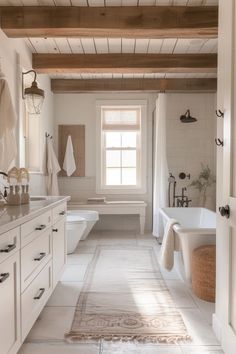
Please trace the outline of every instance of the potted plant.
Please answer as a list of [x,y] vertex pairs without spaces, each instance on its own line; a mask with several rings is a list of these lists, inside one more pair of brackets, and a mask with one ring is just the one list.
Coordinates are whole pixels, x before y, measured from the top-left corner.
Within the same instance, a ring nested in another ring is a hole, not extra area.
[[207,191],[212,185],[216,183],[216,179],[208,165],[203,165],[205,164],[201,163],[201,167],[202,167],[201,171],[199,174],[198,179],[192,181],[192,182],[189,187],[193,187],[196,188],[199,192],[199,206],[209,207],[209,203],[211,207],[212,202],[206,199],[208,198],[209,200],[209,196],[207,196]]

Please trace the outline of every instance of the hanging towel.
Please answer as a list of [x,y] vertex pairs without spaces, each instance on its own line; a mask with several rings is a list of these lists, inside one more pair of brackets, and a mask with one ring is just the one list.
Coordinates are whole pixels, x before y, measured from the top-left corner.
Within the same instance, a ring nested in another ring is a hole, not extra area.
[[163,267],[169,271],[173,268],[174,262],[175,239],[175,237],[173,227],[177,222],[175,219],[170,219],[167,223],[165,227],[165,230],[161,248],[161,251],[160,262]]
[[56,196],[59,195],[58,182],[57,175],[58,173],[61,169],[54,151],[52,141],[51,139],[47,139],[47,158],[46,162],[47,176],[47,191],[48,195]]
[[16,117],[12,102],[9,88],[8,84],[6,80],[0,77],[0,170],[7,172],[11,164],[17,155],[17,146],[15,134],[16,124]]
[[74,155],[72,141],[71,137],[69,134],[67,141],[66,150],[63,165],[63,169],[66,171],[67,175],[67,176],[71,176],[74,172],[76,169],[76,167]]

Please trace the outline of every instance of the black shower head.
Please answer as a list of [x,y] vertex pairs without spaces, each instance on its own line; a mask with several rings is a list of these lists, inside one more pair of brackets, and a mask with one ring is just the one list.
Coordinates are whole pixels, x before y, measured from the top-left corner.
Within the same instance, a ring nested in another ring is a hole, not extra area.
[[190,110],[188,109],[185,114],[180,116],[180,118],[181,122],[186,123],[192,123],[197,121],[198,120],[190,115]]

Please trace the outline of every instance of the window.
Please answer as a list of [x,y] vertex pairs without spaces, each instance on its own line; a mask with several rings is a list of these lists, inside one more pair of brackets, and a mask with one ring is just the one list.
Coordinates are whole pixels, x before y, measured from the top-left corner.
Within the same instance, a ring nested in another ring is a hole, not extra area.
[[145,153],[146,149],[145,145],[146,141],[145,136],[145,106],[122,105],[106,106],[101,105],[99,108],[98,140],[100,144],[97,169],[99,173],[97,180],[97,192],[118,193],[122,190],[126,193],[144,192],[145,186]]

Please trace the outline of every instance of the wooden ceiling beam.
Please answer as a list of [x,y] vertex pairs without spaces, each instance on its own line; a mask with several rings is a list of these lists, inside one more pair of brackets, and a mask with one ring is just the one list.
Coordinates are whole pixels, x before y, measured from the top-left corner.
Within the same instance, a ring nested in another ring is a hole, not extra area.
[[206,73],[215,73],[217,68],[217,54],[32,54],[32,67],[39,73],[100,73],[164,73],[193,73],[197,72]]
[[193,78],[185,79],[177,79],[172,79],[86,79],[51,79],[51,88],[54,93],[70,93],[87,92],[128,91],[144,92],[142,91],[169,92],[215,92],[217,88],[217,79],[197,79]]
[[217,37],[218,27],[218,7],[214,6],[150,6],[102,7],[57,7],[53,6],[39,7],[15,6],[7,7],[0,7],[1,19],[1,27],[7,36],[16,38],[29,37],[108,37],[131,38],[213,38]]

